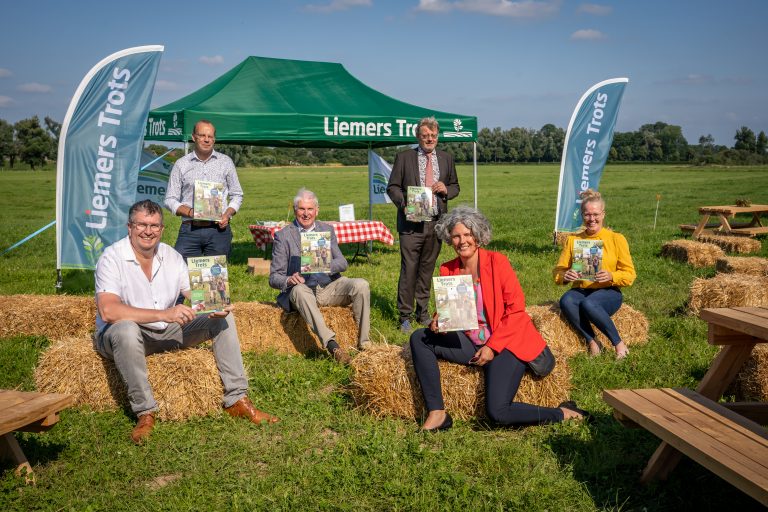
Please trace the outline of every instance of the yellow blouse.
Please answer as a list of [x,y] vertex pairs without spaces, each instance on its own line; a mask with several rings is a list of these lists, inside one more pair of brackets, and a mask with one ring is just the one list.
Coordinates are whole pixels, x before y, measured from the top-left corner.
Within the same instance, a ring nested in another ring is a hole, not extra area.
[[614,286],[621,287],[630,286],[634,281],[636,276],[627,241],[624,236],[603,227],[598,233],[590,236],[583,232],[568,236],[556,266],[553,271],[554,279],[557,284],[568,284],[563,281],[563,275],[571,266],[573,254],[573,241],[576,239],[603,240],[603,246],[602,269],[612,273],[612,281],[602,283],[578,280],[571,283],[574,288],[602,288]]

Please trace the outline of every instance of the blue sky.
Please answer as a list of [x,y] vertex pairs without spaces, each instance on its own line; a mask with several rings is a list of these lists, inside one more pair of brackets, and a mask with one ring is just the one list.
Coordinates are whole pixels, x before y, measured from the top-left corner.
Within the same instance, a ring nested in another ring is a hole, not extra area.
[[539,127],[550,122],[565,129],[577,100],[589,86],[606,78],[626,76],[629,80],[616,130],[635,131],[643,124],[659,121],[682,126],[689,143],[696,143],[701,135],[712,134],[718,144],[733,145],[733,134],[743,125],[768,132],[767,74],[766,57],[768,2],[759,0],[610,2],[473,0],[321,0],[182,2],[133,0],[129,2],[24,0],[3,2],[0,65],[0,118],[12,122],[34,115],[62,121],[73,92],[89,69],[108,54],[133,46],[162,43],[165,47],[152,104],[159,107],[203,86],[250,55],[307,60],[339,62],[369,86],[404,101],[429,108],[478,116],[479,127]]

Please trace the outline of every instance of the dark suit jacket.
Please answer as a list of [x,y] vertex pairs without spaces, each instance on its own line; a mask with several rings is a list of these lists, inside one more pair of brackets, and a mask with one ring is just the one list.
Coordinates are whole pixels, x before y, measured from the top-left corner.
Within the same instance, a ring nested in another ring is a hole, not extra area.
[[[406,221],[404,208],[407,200],[407,186],[420,186],[418,164],[418,148],[413,148],[397,154],[387,188],[387,193],[398,209],[397,222],[397,232],[404,233],[422,232],[424,223],[417,223]],[[460,189],[453,158],[448,153],[436,149],[439,171],[439,180],[445,184],[447,189],[447,195],[436,194],[438,208],[440,216],[447,212],[447,201],[456,197]]]
[[[287,286],[287,279],[292,275],[301,270],[301,241],[299,227],[292,223],[275,233],[270,268],[269,283],[271,287],[280,290],[277,300],[278,304],[285,310],[290,312],[292,308],[289,296],[291,287]],[[347,269],[348,263],[339,248],[334,228],[330,225],[316,220],[315,232],[331,231],[331,252],[332,260],[330,266],[331,271],[330,276],[331,280],[339,279],[341,273]]]

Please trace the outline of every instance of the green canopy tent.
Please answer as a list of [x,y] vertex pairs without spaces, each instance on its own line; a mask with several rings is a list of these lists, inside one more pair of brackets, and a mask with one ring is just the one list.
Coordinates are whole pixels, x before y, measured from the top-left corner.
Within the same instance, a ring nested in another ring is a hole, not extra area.
[[[415,126],[422,117],[433,116],[440,122],[440,142],[477,142],[477,117],[436,111],[402,102],[376,91],[355,78],[339,63],[303,61],[251,56],[209,84],[178,100],[150,111],[145,132],[146,140],[189,142],[196,122],[201,119],[208,119],[215,124],[217,143],[271,146],[354,148],[372,148],[415,143]],[[476,161],[475,157],[475,188],[476,192]]]

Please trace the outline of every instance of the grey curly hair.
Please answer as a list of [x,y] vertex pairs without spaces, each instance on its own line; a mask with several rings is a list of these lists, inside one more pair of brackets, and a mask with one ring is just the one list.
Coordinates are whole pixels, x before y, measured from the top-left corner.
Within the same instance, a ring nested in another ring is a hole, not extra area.
[[462,205],[452,209],[451,211],[441,217],[435,226],[435,231],[438,238],[447,243],[451,243],[451,232],[457,224],[462,224],[470,230],[478,246],[485,246],[491,241],[491,227],[487,218],[478,210],[471,207]]

